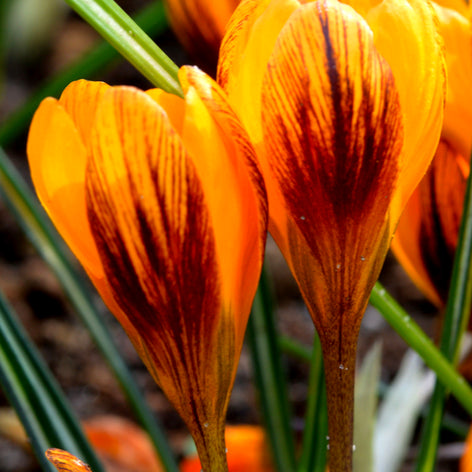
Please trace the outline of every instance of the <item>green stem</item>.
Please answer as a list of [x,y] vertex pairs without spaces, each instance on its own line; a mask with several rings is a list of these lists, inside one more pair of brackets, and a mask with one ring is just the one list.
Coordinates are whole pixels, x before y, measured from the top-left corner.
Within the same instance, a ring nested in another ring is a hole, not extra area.
[[290,424],[290,413],[287,395],[287,387],[281,363],[281,356],[277,340],[277,334],[273,318],[272,299],[266,273],[263,269],[258,290],[255,298],[251,315],[248,323],[247,338],[251,348],[255,380],[259,391],[261,407],[276,467],[279,472],[295,471],[295,452],[293,436]]
[[323,359],[320,340],[318,335],[316,334],[314,339],[308,387],[307,404],[301,454],[297,471],[300,472],[324,472],[326,467],[328,423],[326,397],[325,381],[323,367]]
[[[114,48],[104,41],[86,53],[76,62],[62,71],[40,88],[19,108],[12,113],[2,124],[0,128],[0,146],[7,146],[20,136],[28,126],[36,109],[44,98],[49,96],[58,97],[66,86],[72,81],[82,78],[94,78],[98,72],[102,71],[120,56]],[[138,13],[135,18],[140,27],[150,35],[155,35],[164,31],[167,26],[164,8],[162,1],[155,1]]]
[[370,303],[380,311],[382,315],[412,349],[414,349],[422,358],[427,365],[436,373],[438,380],[449,388],[451,392],[466,410],[472,415],[472,390],[463,377],[456,371],[454,367],[443,355],[429,338],[411,318],[385,290],[380,283],[376,283],[370,297]]
[[64,244],[51,225],[26,184],[0,148],[0,192],[5,202],[23,229],[33,245],[48,264],[56,275],[77,312],[88,329],[94,341],[111,368],[130,404],[136,416],[148,433],[155,446],[162,463],[167,472],[178,472],[178,468],[166,438],[155,418],[138,389],[129,371],[111,339],[108,331],[91,299],[89,292],[72,266],[64,249]]
[[64,0],[106,40],[154,85],[174,94],[182,96],[183,94],[178,78],[178,67],[168,57],[118,5],[113,0]]

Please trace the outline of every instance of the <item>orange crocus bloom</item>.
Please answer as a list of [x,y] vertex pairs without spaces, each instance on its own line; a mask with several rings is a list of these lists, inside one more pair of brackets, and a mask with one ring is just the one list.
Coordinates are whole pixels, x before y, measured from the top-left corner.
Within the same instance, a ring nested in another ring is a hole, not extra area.
[[198,64],[210,73],[216,70],[219,47],[225,31],[226,26],[234,10],[241,0],[165,0],[164,2],[171,25],[179,40],[186,50]]
[[402,216],[392,244],[392,248],[397,258],[411,278],[427,297],[438,307],[442,307],[446,304],[454,256],[457,245],[467,178],[470,170],[470,156],[472,149],[472,90],[470,86],[472,82],[472,26],[470,20],[469,8],[463,1],[442,1],[441,6],[435,5],[439,20],[440,30],[445,42],[445,54],[448,71],[448,88],[441,141],[430,169],[410,200]]
[[218,79],[247,128],[256,148],[267,186],[270,214],[269,228],[293,272],[320,336],[323,350],[327,385],[330,438],[330,471],[351,471],[352,454],[353,390],[357,336],[363,313],[387,252],[396,225],[407,200],[427,169],[437,145],[442,124],[445,84],[445,67],[436,16],[430,3],[423,0],[350,1],[348,5],[332,0],[309,1],[289,0],[244,0],[234,13],[221,47]]
[[145,92],[129,87],[110,87],[102,83],[79,81],[68,86],[59,100],[49,98],[43,101],[33,119],[28,140],[28,154],[33,182],[40,199],[56,226],[85,269],[107,305],[123,326],[150,372],[189,427],[206,471],[226,471],[224,436],[225,416],[253,297],[257,286],[263,257],[266,229],[266,205],[264,185],[247,136],[216,83],[196,68],[181,68],[180,77],[185,94],[184,100],[156,89]]

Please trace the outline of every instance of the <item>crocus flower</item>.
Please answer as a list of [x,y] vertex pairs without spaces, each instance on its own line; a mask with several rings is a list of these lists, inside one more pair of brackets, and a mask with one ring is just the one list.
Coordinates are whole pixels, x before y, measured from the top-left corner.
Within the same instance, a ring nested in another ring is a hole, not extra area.
[[436,27],[436,16],[430,3],[423,0],[350,1],[348,5],[332,0],[309,1],[287,0],[244,0],[232,16],[220,52],[218,79],[247,128],[256,148],[267,186],[270,214],[269,228],[293,272],[320,336],[323,350],[327,385],[330,438],[330,471],[351,471],[353,390],[357,335],[363,313],[387,252],[396,224],[408,198],[428,167],[438,142],[444,105],[445,69],[441,40]]
[[227,23],[240,0],[164,0],[166,9],[172,27],[182,45],[197,63],[209,72],[215,72],[219,48]]
[[441,141],[430,169],[414,193],[403,214],[393,241],[392,248],[397,258],[411,278],[432,303],[441,308],[446,304],[454,256],[457,245],[467,178],[470,170],[470,156],[472,149],[472,91],[470,85],[472,81],[472,27],[467,5],[463,2],[441,1],[442,6],[435,5],[439,20],[440,30],[445,42],[445,54],[448,71],[448,88]]
[[184,100],[156,89],[145,92],[129,87],[110,87],[102,83],[79,81],[68,86],[59,100],[49,98],[43,101],[33,119],[28,140],[28,154],[33,182],[40,199],[56,226],[85,269],[107,305],[123,326],[150,372],[187,424],[196,444],[205,471],[225,471],[224,420],[250,309],[262,264],[266,227],[265,191],[252,148],[244,131],[215,82],[196,68],[182,68],[180,77],[185,93]]

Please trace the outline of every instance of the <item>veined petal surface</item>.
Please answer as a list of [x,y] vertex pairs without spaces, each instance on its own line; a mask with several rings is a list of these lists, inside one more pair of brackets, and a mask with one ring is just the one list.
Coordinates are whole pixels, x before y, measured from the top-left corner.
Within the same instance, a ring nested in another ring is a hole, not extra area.
[[222,44],[218,68],[218,82],[229,96],[230,102],[238,113],[250,135],[253,143],[258,144],[262,139],[261,114],[261,88],[268,61],[280,31],[283,26],[290,16],[301,4],[298,0],[249,0],[244,2],[237,8],[228,25],[227,32]]
[[[404,147],[401,154],[399,186],[392,204],[391,218],[392,226],[396,224],[409,197],[425,173],[437,146],[441,130],[445,97],[445,81],[446,69],[443,53],[443,42],[437,27],[437,18],[429,1],[420,0],[399,1],[395,0],[382,0],[367,11],[364,16],[373,33],[375,46],[391,67],[399,94],[404,123]],[[347,2],[356,8],[357,0]]]
[[[290,223],[284,228],[277,223],[278,214],[271,214],[287,248],[286,256],[305,296],[309,299],[317,328],[322,331],[337,326],[336,317],[359,310],[364,303],[378,273],[377,254],[380,244],[387,246],[391,229],[387,224],[390,201],[396,186],[398,162],[402,147],[402,120],[398,96],[390,68],[374,47],[370,30],[362,18],[349,7],[333,1],[309,3],[299,8],[288,21],[281,33],[271,58],[263,86],[263,123],[269,163],[285,201]],[[306,264],[307,252],[314,264]],[[342,287],[343,294],[330,288]]]
[[472,91],[470,85],[472,81],[472,34],[471,11],[462,14],[458,11],[433,4],[439,20],[440,31],[445,43],[445,55],[448,73],[448,85],[442,137],[448,141],[464,156],[469,157],[472,150]]
[[402,216],[392,243],[392,248],[397,258],[415,283],[431,301],[441,308],[446,304],[455,251],[456,250],[469,169],[469,165],[459,153],[445,141],[441,141],[436,152],[432,165],[409,201]]
[[47,450],[45,454],[47,458],[56,468],[60,472],[92,472],[89,466],[73,455],[66,451],[54,448],[52,448]]
[[[214,418],[216,405],[210,403],[219,399],[215,384],[206,383],[215,376],[215,369],[227,368],[219,373],[221,383],[227,390],[234,361],[232,352],[234,340],[230,323],[225,332],[226,347],[219,355],[219,365],[215,365],[213,347],[217,340],[222,302],[219,290],[220,278],[214,247],[214,238],[200,182],[178,136],[173,130],[164,112],[153,100],[137,90],[128,88],[115,88],[103,96],[97,116],[92,141],[92,152],[87,175],[89,216],[108,280],[118,304],[142,336],[152,362],[152,373],[185,419],[193,416],[189,409],[210,409],[199,414]],[[205,392],[206,405],[192,405],[199,392]],[[195,342],[199,339],[207,340],[201,347]],[[189,401],[188,391],[196,393]]]

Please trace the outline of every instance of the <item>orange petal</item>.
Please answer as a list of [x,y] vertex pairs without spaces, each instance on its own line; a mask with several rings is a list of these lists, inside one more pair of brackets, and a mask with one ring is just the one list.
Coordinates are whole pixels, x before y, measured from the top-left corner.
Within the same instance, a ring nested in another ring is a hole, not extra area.
[[[192,159],[205,191],[205,196],[215,235],[215,246],[221,272],[221,288],[224,300],[230,303],[232,310],[236,315],[236,339],[238,344],[242,343],[249,314],[258,281],[263,260],[267,227],[267,199],[264,185],[255,154],[246,132],[229,106],[223,92],[215,82],[196,68],[182,68],[180,77],[186,96],[187,109],[182,132],[182,139]],[[221,182],[225,182],[223,193]],[[211,141],[205,136],[212,136]]]
[[41,202],[61,234],[88,272],[97,277],[103,276],[103,269],[92,236],[86,212],[84,183],[87,158],[87,151],[75,124],[71,117],[57,100],[48,97],[41,104],[35,114],[30,128],[27,147],[28,158],[33,182],[37,193]]
[[[377,262],[385,257],[390,231],[387,224],[389,206],[396,184],[398,161],[402,144],[402,123],[397,94],[390,68],[374,47],[369,28],[353,10],[336,2],[307,3],[293,14],[281,34],[270,61],[263,88],[263,122],[269,162],[285,200],[290,223],[287,229],[277,225],[279,214],[271,215],[284,241],[282,247],[289,245],[288,258],[304,295],[310,297],[317,327],[322,331],[335,325],[333,316],[362,310],[380,268]],[[306,270],[306,251],[316,261]],[[313,295],[313,283],[319,287]]]
[[[472,27],[468,13],[461,14],[454,10],[435,5],[435,10],[438,16],[440,31],[445,43],[445,52],[448,74],[448,88],[442,135],[448,141],[464,156],[470,157],[472,146],[472,91],[470,85],[472,81]],[[464,7],[466,2],[460,2]]]
[[[100,255],[114,299],[141,337],[144,360],[153,375],[188,425],[197,442],[205,440],[200,435],[212,437],[221,433],[235,361],[234,328],[231,318],[225,313],[220,293],[220,274],[215,252],[214,235],[201,184],[193,164],[163,111],[152,98],[134,88],[119,87],[109,90],[100,101],[92,134],[92,153],[87,173],[89,216]],[[204,432],[203,423],[209,426]]]
[[[404,147],[401,156],[399,186],[392,204],[391,221],[395,226],[408,199],[428,168],[439,140],[442,124],[445,95],[445,66],[443,52],[443,43],[437,29],[437,18],[430,3],[423,0],[400,1],[396,0],[384,0],[368,11],[365,17],[374,34],[374,42],[377,49],[391,67],[399,94],[404,123]],[[356,7],[357,0],[348,2]]]
[[[96,108],[100,98],[110,86],[102,82],[93,82],[85,80],[79,80],[73,82],[66,87],[61,95],[59,101],[69,115],[72,119],[76,128],[79,133],[86,148],[88,148],[90,141],[91,132],[93,125]],[[84,166],[81,166],[81,175],[84,175]]]
[[142,429],[126,419],[114,416],[101,416],[87,420],[84,424],[84,429],[90,442],[103,462],[108,470],[112,468],[118,470],[138,472],[162,472],[162,468],[158,460],[152,444],[149,438]]
[[470,472],[472,469],[472,430],[471,428],[467,437],[465,445],[465,451],[461,459],[459,468],[459,472]]
[[47,458],[56,468],[60,472],[92,472],[89,466],[84,463],[79,459],[68,452],[59,449],[51,448],[46,451],[45,455]]
[[218,67],[218,82],[229,96],[231,104],[238,113],[250,135],[255,144],[262,140],[261,113],[261,90],[263,77],[271,54],[280,31],[289,17],[300,5],[299,0],[249,0],[244,2],[237,8],[230,21],[221,49]]
[[402,216],[392,244],[392,248],[396,256],[412,279],[430,300],[438,306],[444,306],[446,302],[454,257],[457,244],[468,172],[464,174],[463,167],[463,160],[447,142],[441,141],[431,167],[408,203]]

